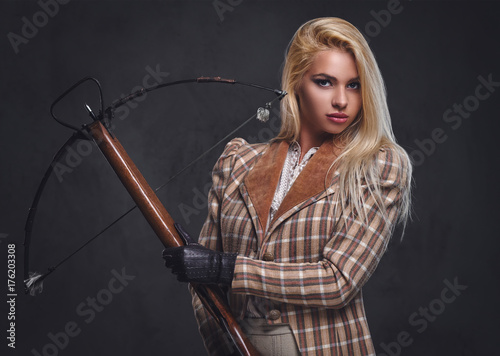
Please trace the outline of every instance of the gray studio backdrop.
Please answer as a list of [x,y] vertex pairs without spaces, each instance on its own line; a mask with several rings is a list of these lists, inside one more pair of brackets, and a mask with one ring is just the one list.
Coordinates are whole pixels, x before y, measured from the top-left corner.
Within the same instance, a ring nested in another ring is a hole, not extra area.
[[[1,173],[0,248],[2,299],[2,355],[203,355],[203,348],[196,326],[186,285],[178,283],[163,267],[160,244],[138,210],[130,214],[53,273],[46,281],[43,293],[35,298],[23,295],[23,228],[29,206],[49,160],[71,133],[49,117],[50,103],[74,82],[88,75],[101,81],[106,105],[140,86],[202,76],[222,76],[279,88],[284,50],[297,27],[311,18],[336,15],[354,23],[369,40],[385,78],[395,134],[415,160],[414,214],[402,242],[398,233],[375,273],[364,289],[368,320],[379,355],[493,355],[498,337],[498,208],[497,159],[500,77],[498,41],[500,12],[496,2],[428,2],[397,0],[360,2],[223,0],[217,1],[40,1],[2,1],[0,13],[1,93],[0,118]],[[114,131],[153,187],[163,184],[255,113],[274,94],[249,88],[216,84],[187,84],[147,94],[117,111]],[[40,204],[31,246],[32,270],[44,271],[133,205],[130,198],[96,148],[82,142],[71,149],[49,181]],[[174,218],[196,236],[205,217],[211,168],[224,148],[224,142],[172,180],[158,194]],[[89,121],[84,102],[98,110],[95,87],[88,83],[63,101],[56,111],[59,117],[78,125]],[[233,134],[253,142],[269,140],[279,129],[278,111],[272,111],[269,123],[250,122]],[[8,284],[15,270],[15,285]]]

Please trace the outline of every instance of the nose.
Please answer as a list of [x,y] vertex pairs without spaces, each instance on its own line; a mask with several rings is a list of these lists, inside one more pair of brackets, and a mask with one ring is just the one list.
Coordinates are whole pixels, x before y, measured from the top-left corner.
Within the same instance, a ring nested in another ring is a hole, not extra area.
[[345,109],[345,106],[346,108],[348,102],[347,98],[347,94],[345,88],[339,87],[333,91],[332,96],[332,106],[337,109],[340,110]]

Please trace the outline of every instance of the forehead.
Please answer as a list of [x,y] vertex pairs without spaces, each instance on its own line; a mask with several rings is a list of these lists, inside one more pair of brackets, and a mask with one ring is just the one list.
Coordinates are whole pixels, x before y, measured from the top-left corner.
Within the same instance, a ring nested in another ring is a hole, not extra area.
[[316,54],[311,65],[306,73],[313,75],[322,73],[340,79],[350,79],[358,76],[357,66],[353,55],[349,52],[336,49],[322,51]]

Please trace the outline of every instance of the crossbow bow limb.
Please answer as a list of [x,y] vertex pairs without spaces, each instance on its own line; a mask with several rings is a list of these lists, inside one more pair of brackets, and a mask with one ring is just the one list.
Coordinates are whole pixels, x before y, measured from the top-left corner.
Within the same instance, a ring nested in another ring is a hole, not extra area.
[[[287,93],[281,90],[273,89],[250,83],[238,82],[232,79],[224,79],[220,77],[202,77],[165,83],[147,88],[141,88],[128,96],[114,102],[108,108],[104,109],[102,90],[99,82],[94,78],[86,77],[76,83],[57,98],[51,106],[50,110],[53,117],[60,124],[73,130],[73,134],[57,152],[42,178],[32,203],[25,226],[24,257],[24,274],[25,292],[33,295],[42,291],[44,279],[58,267],[87,245],[106,231],[137,207],[139,208],[165,247],[176,247],[184,244],[174,227],[174,221],[161,203],[155,193],[163,187],[176,176],[200,159],[244,125],[255,117],[262,121],[266,121],[269,117],[269,110],[273,102],[282,99]],[[110,129],[115,109],[129,101],[148,92],[168,86],[192,82],[203,83],[220,83],[245,85],[274,92],[278,96],[273,100],[267,103],[264,108],[260,107],[257,112],[207,151],[155,190],[151,188]],[[30,272],[29,251],[33,226],[38,204],[43,192],[45,185],[52,173],[55,165],[64,154],[66,148],[78,140],[91,140],[97,145],[133,199],[136,205],[128,210],[79,247],[68,256],[42,274]],[[206,308],[218,322],[221,327],[226,330],[238,351],[243,355],[257,355],[258,353],[241,330],[237,322],[231,313],[223,292],[218,286],[191,285]],[[54,106],[74,89],[86,81],[93,81],[99,89],[100,111],[96,116],[87,104],[86,108],[93,120],[92,124],[85,124],[80,128],[59,119],[54,113]]]

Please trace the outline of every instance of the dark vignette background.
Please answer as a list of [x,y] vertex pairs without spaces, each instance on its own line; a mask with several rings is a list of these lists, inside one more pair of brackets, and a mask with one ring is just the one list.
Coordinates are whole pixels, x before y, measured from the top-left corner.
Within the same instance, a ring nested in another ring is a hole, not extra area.
[[[386,19],[388,1],[351,2],[327,1],[221,1],[229,8],[219,17],[211,1],[72,1],[62,6],[16,54],[6,35],[11,32],[21,35],[24,17],[30,20],[42,9],[35,1],[2,1],[1,6],[1,75],[0,136],[1,168],[0,248],[2,300],[7,299],[7,244],[16,243],[17,255],[16,350],[7,347],[7,304],[2,302],[2,355],[38,355],[67,324],[77,325],[80,332],[57,350],[59,355],[203,355],[186,286],[178,283],[163,267],[159,242],[138,212],[134,212],[49,277],[42,294],[34,298],[22,294],[22,246],[24,221],[37,185],[53,154],[71,133],[49,118],[50,103],[75,81],[90,74],[102,82],[106,104],[137,87],[153,68],[163,73],[156,78],[164,82],[206,75],[219,75],[279,88],[284,49],[298,26],[313,17],[336,16],[349,20],[367,35],[385,79],[394,128],[398,141],[416,158],[413,220],[408,226],[402,243],[396,235],[387,253],[364,290],[368,319],[378,353],[389,355],[497,355],[499,271],[497,219],[498,105],[498,86],[460,121],[445,122],[442,115],[474,94],[482,76],[500,82],[498,38],[500,33],[499,8],[497,2],[439,2],[401,1],[397,13]],[[152,186],[160,185],[253,114],[256,108],[273,97],[268,93],[240,87],[192,84],[151,93],[117,120],[115,132]],[[33,269],[43,270],[132,205],[130,198],[96,149],[85,151],[72,161],[73,168],[50,180],[40,205],[32,245]],[[223,148],[223,143],[169,184],[158,195],[172,215],[194,235],[198,233],[206,213],[205,198],[210,170]],[[108,282],[122,269],[134,279],[90,320],[76,310],[90,310],[86,301],[108,288]],[[94,87],[87,85],[62,103],[57,114],[77,124],[88,120],[82,106],[86,101],[97,110]],[[278,126],[276,118],[267,124],[252,122],[234,134],[253,142],[269,139]],[[452,303],[439,303],[446,280],[467,286]],[[411,322],[412,314],[431,305],[434,311],[425,325],[421,316]],[[442,143],[428,144],[436,128]],[[403,346],[396,346],[398,335],[407,335]],[[427,142],[425,153],[417,142]]]

